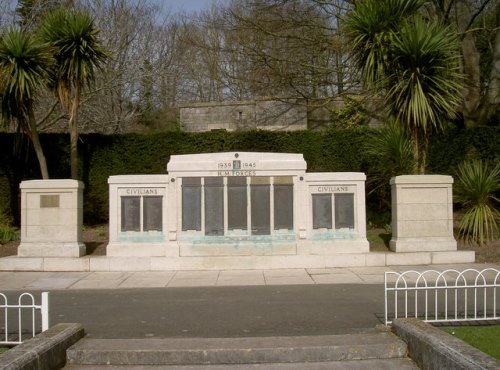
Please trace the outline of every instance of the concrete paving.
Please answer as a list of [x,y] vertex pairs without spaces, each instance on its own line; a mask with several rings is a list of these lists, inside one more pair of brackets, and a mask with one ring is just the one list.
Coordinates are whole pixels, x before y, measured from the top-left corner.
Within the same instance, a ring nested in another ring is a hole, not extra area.
[[416,271],[434,270],[439,271],[450,269],[462,270],[469,269],[481,270],[490,267],[500,269],[500,264],[468,264],[452,265],[439,265],[401,266],[375,267],[355,267],[320,269],[284,269],[262,270],[226,270],[192,271],[131,272],[4,272],[0,272],[0,291],[18,290],[66,290],[89,289],[171,288],[188,287],[246,286],[306,285],[331,284],[384,284],[384,272],[393,271],[398,272],[411,270]]

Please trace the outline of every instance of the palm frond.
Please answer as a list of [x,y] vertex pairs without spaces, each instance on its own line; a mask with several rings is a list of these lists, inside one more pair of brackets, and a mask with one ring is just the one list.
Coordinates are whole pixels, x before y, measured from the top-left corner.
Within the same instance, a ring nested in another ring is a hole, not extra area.
[[453,118],[460,100],[460,78],[458,59],[458,46],[456,38],[453,32],[439,24],[434,22],[429,23],[418,16],[406,20],[394,39],[391,52],[392,57],[391,67],[393,71],[387,78],[388,90],[386,98],[392,111],[404,125],[420,129],[424,132],[434,129],[439,129],[444,118]]
[[27,101],[34,99],[40,87],[46,82],[47,76],[47,70],[50,65],[50,57],[47,51],[47,45],[40,42],[30,35],[17,29],[10,29],[1,36],[0,41],[0,94],[2,97],[2,113],[6,118],[13,117],[20,117],[26,114],[25,109]]
[[374,163],[380,164],[369,169],[368,183],[373,192],[380,192],[380,189],[387,188],[387,194],[391,190],[388,188],[391,177],[406,174],[411,174],[416,172],[416,166],[413,155],[413,150],[411,141],[403,127],[395,120],[390,120],[384,127],[369,134],[369,138],[365,148],[367,154],[377,159]]
[[383,80],[390,64],[390,55],[389,50],[392,38],[399,27],[401,21],[412,15],[423,5],[424,1],[420,0],[366,0],[357,2],[354,9],[350,13],[345,23],[346,32],[351,41],[352,47],[352,53],[357,67],[361,70],[363,79],[369,86],[376,84],[381,80]]
[[94,81],[96,71],[102,69],[107,56],[98,38],[98,30],[95,28],[93,20],[88,14],[78,11],[69,12],[63,11],[56,11],[47,18],[42,27],[41,34],[41,38],[51,45],[56,67],[53,71],[53,77],[55,81],[66,81],[82,85],[89,84]]

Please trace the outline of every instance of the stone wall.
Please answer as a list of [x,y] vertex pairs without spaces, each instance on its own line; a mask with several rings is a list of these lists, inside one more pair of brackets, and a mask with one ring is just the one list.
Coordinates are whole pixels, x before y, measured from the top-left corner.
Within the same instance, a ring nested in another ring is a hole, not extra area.
[[307,128],[307,109],[305,105],[299,103],[297,99],[277,100],[269,100],[263,99],[238,102],[224,102],[202,103],[185,106],[180,108],[180,121],[182,130],[188,132],[200,132],[218,129],[224,129],[228,131],[241,131],[257,129],[276,131],[303,130]]

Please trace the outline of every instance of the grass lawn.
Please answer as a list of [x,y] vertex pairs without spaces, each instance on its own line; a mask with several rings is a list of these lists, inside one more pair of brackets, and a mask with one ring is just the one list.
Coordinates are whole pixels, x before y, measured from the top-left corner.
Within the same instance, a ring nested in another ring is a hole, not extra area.
[[391,238],[392,234],[388,231],[382,228],[367,228],[367,239],[370,245],[370,251],[374,252],[377,251],[381,252],[385,252],[389,250],[389,242]]
[[445,331],[454,336],[461,339],[476,348],[500,360],[500,325],[493,326],[475,326],[453,327],[444,328]]

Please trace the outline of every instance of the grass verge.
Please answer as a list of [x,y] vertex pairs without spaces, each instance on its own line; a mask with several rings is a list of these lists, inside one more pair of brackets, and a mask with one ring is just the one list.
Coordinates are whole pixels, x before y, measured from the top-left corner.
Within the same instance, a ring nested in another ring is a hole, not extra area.
[[385,252],[389,250],[389,242],[392,236],[392,234],[387,229],[381,228],[367,228],[367,239],[370,245],[370,251],[375,252],[373,251]]
[[474,326],[454,327],[442,328],[448,333],[464,341],[474,347],[500,360],[500,325],[496,325],[494,326]]

